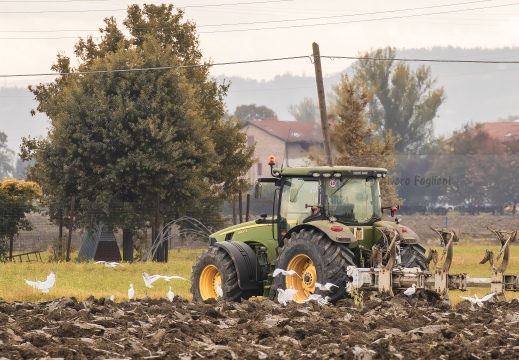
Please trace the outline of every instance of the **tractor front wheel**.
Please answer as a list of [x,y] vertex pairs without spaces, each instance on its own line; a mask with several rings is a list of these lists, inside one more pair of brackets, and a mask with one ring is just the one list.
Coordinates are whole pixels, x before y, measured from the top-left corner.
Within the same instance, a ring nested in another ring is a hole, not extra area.
[[211,246],[198,257],[195,264],[192,268],[191,281],[191,291],[194,301],[204,301],[212,298],[230,301],[240,301],[243,293],[238,284],[237,272],[234,264],[230,256],[226,251],[219,247]]
[[[345,297],[346,291],[346,282],[350,280],[346,275],[347,266],[354,265],[354,254],[349,250],[347,245],[334,242],[322,233],[315,230],[302,230],[297,233],[293,233],[290,238],[285,239],[283,247],[279,249],[278,256],[275,261],[275,267],[289,271],[294,270],[297,275],[289,276],[278,275],[274,280],[274,284],[271,291],[275,291],[279,288],[284,289],[292,288],[298,291],[293,298],[294,302],[301,303],[314,293],[320,294],[324,297],[329,296],[331,302],[335,302],[341,298]],[[316,286],[317,282],[322,284],[331,283],[337,285],[329,291],[322,291]]]

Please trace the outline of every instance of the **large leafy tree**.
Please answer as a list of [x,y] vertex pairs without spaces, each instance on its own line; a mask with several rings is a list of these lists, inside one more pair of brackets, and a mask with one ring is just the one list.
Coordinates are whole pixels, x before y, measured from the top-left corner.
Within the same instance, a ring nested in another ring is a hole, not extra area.
[[271,109],[264,105],[260,106],[253,104],[248,105],[243,105],[237,106],[233,115],[234,117],[243,121],[256,120],[278,120],[277,114]]
[[401,61],[395,61],[396,52],[394,48],[389,47],[364,53],[354,65],[354,79],[364,82],[375,94],[370,104],[370,121],[377,126],[378,131],[385,133],[391,131],[398,141],[395,149],[400,152],[417,153],[427,149],[433,138],[433,120],[436,116],[439,108],[445,99],[444,88],[436,86],[436,80],[432,77],[430,68],[422,65],[413,70],[408,63]]
[[198,217],[203,221],[217,219],[222,201],[247,185],[242,176],[253,163],[252,153],[237,121],[224,121],[224,99],[228,86],[209,78],[209,63],[203,61],[194,22],[183,21],[183,11],[168,5],[131,5],[123,23],[131,36],[126,39],[113,17],[105,19],[100,42],[96,43],[92,37],[80,40],[75,47],[75,54],[80,60],[79,66],[73,69],[67,56],[59,54],[52,70],[71,74],[60,76],[53,82],[30,88],[39,103],[38,110],[47,114],[53,124],[46,139],[24,141],[23,155],[25,159],[35,158],[36,162],[29,170],[30,178],[40,183],[55,209],[66,206],[73,195],[76,200],[78,221],[88,224],[94,210],[98,219],[124,229],[132,229],[154,221],[156,211],[160,206],[160,213],[172,217],[187,214]]
[[14,168],[13,163],[14,151],[8,148],[7,141],[7,135],[3,132],[0,131],[0,180],[4,178],[11,178],[14,174]]
[[4,261],[12,258],[14,236],[18,234],[20,230],[32,230],[32,225],[26,217],[26,214],[38,209],[37,205],[42,196],[41,188],[35,183],[28,181],[9,179],[0,182],[0,217],[2,220],[0,223],[0,261]]
[[296,121],[317,122],[320,114],[318,105],[312,98],[306,97],[298,104],[293,104],[289,105],[288,110],[290,114],[294,117]]
[[[373,96],[372,92],[361,82],[350,80],[347,75],[343,75],[340,84],[334,87],[333,96],[330,102],[329,116],[331,125],[330,138],[335,152],[333,160],[333,165],[383,167],[389,170],[396,164],[393,154],[396,139],[389,132],[383,135],[377,134],[375,125],[369,122],[368,113],[368,106]],[[381,182],[382,197],[385,204],[394,204],[399,201],[395,188],[389,178]],[[315,150],[310,155],[310,160],[320,165],[326,165],[325,157]]]
[[450,201],[456,204],[479,205],[487,202],[502,205],[509,202],[513,204],[513,210],[519,201],[519,164],[516,159],[519,154],[519,146],[517,141],[501,142],[489,134],[481,124],[464,124],[462,128],[454,132],[442,154],[444,155],[437,156],[432,173],[441,174],[449,179],[449,185],[447,189],[447,195]]

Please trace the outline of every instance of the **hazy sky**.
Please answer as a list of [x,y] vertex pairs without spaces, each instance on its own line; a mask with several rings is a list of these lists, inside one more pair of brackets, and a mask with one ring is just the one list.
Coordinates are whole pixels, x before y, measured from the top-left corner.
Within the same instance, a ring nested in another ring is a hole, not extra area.
[[[447,46],[494,48],[519,45],[519,3],[510,0],[462,1],[413,1],[281,0],[183,0],[172,4],[185,10],[185,18],[197,23],[203,55],[217,64],[222,63],[305,56],[312,54],[312,42],[318,42],[322,56],[355,56],[364,51],[389,45],[400,48]],[[154,1],[87,0],[0,0],[0,86],[23,86],[49,81],[50,77],[6,77],[2,75],[33,74],[48,73],[59,51],[73,58],[73,47],[79,37],[98,36],[105,17],[114,16],[122,26],[128,4],[163,3]],[[311,75],[315,72],[309,57],[303,59],[241,64],[219,65],[213,67],[212,74],[268,80],[279,74]],[[323,72],[327,74],[339,72],[351,64],[352,60],[341,59],[329,60],[323,59]],[[510,59],[511,54],[496,54],[496,60]]]

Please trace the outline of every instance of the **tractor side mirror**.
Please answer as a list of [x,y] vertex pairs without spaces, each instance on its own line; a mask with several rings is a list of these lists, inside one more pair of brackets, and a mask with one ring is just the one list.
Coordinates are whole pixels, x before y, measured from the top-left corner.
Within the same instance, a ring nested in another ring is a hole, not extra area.
[[262,187],[261,183],[257,182],[255,183],[254,192],[254,197],[257,199],[261,198]]

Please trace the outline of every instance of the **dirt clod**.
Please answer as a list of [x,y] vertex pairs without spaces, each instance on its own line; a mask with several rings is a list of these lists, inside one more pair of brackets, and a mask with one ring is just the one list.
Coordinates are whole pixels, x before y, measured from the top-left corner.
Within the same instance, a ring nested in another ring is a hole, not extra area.
[[384,299],[368,299],[363,306],[357,306],[350,300],[341,300],[335,305],[321,306],[315,303],[301,304],[289,303],[286,307],[268,300],[237,303],[214,301],[194,303],[176,297],[174,301],[146,299],[120,303],[92,298],[79,302],[75,299],[58,299],[44,303],[8,303],[0,301],[0,353],[11,359],[62,357],[68,359],[140,358],[144,357],[189,359],[204,358],[238,359],[333,358],[358,359],[415,359],[444,358],[519,359],[519,301],[486,303],[481,309],[463,301],[453,309],[433,305],[423,301],[407,301],[402,297]]

